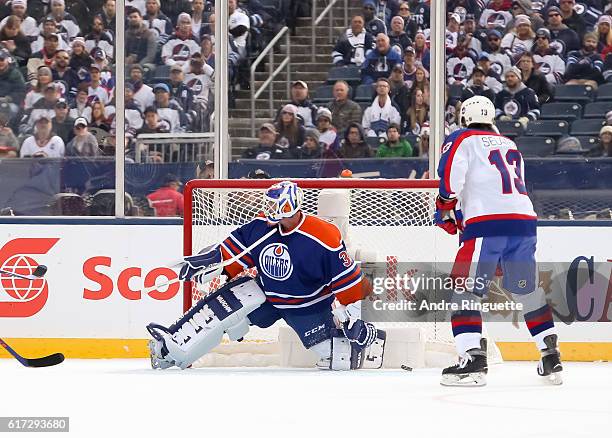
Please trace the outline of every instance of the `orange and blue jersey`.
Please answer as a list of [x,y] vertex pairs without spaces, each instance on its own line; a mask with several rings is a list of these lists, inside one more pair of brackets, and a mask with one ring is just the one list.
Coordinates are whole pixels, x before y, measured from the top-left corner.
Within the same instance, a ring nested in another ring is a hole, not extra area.
[[[362,275],[360,267],[348,254],[340,233],[336,226],[314,216],[303,214],[300,223],[293,230],[285,232],[277,225],[279,230],[258,246],[224,269],[231,278],[246,269],[257,267],[259,281],[269,303],[279,309],[307,309],[320,303],[327,305],[336,297],[341,304],[348,304],[362,299],[365,293],[362,284]],[[266,218],[261,215],[235,230],[221,243],[221,250],[224,260],[234,257],[269,232],[271,228]]]

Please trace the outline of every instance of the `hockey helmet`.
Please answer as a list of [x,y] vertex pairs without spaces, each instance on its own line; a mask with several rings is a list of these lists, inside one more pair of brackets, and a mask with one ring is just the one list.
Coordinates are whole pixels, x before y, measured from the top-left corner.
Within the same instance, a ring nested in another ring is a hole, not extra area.
[[483,96],[475,96],[464,101],[461,106],[459,118],[461,126],[466,128],[473,124],[483,124],[493,126],[495,123],[495,108],[491,100]]
[[293,217],[301,208],[303,200],[303,191],[296,183],[289,181],[283,181],[273,185],[265,191],[264,200],[264,213],[268,221],[272,223],[278,223],[281,219]]

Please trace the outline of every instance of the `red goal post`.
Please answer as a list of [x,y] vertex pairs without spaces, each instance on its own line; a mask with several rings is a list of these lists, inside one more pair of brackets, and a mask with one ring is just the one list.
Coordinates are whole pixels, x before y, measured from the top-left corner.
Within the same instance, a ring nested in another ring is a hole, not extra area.
[[[388,228],[396,224],[400,225],[431,226],[435,204],[435,194],[440,183],[436,180],[394,179],[362,179],[341,178],[337,179],[291,179],[303,189],[305,195],[304,210],[308,213],[316,215],[321,192],[333,190],[344,193],[349,202],[349,224],[358,226],[379,225]],[[191,180],[186,184],[184,192],[184,255],[190,255],[198,251],[207,244],[220,243],[231,230],[247,222],[257,213],[257,199],[263,200],[263,191],[281,179],[234,179],[232,180]],[[191,307],[193,302],[194,288],[189,281],[185,283],[183,306],[185,311]],[[370,243],[374,246],[385,245],[375,239]]]

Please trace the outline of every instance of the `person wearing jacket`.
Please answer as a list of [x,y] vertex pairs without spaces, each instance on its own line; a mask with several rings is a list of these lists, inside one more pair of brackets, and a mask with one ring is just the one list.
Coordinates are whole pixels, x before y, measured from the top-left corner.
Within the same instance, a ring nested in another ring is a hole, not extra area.
[[401,56],[395,51],[391,49],[389,37],[385,34],[381,33],[376,36],[376,48],[368,54],[361,68],[361,76],[363,84],[371,84],[375,82],[380,78],[388,78],[395,64],[401,64],[402,60]]
[[276,143],[276,140],[278,133],[273,124],[269,123],[264,123],[259,130],[259,145],[247,149],[243,152],[242,157],[249,159],[267,160],[272,159],[282,159],[289,158],[288,149],[282,147]]
[[336,44],[332,53],[332,60],[335,66],[352,65],[362,65],[365,60],[366,56],[375,46],[374,37],[364,29],[364,20],[362,16],[356,15],[351,20],[351,27],[345,31],[344,35],[340,37]]
[[544,75],[547,81],[551,84],[556,84],[561,83],[566,69],[566,65],[564,59],[560,57],[556,50],[550,47],[551,34],[549,30],[545,28],[540,28],[536,33],[536,42],[534,52],[534,59],[537,70]]
[[7,103],[10,109],[12,119],[17,113],[24,100],[25,94],[25,82],[23,76],[15,65],[11,61],[11,57],[9,51],[3,48],[0,48],[0,103]]
[[322,158],[322,146],[320,143],[320,135],[318,131],[314,128],[306,129],[304,144],[296,148],[294,154],[296,159],[318,159]]
[[602,73],[604,68],[601,56],[597,51],[597,36],[593,33],[589,33],[584,36],[582,49],[568,53],[565,76],[566,84],[590,85],[594,87],[604,82]]
[[535,70],[535,63],[533,55],[528,52],[524,52],[519,59],[518,65],[522,75],[522,80],[525,85],[534,91],[540,104],[548,102],[554,96],[554,90],[552,86],[543,75]]
[[132,8],[127,11],[126,15],[128,20],[128,24],[125,37],[126,45],[125,49],[126,61],[126,65],[138,63],[143,66],[154,68],[157,46],[157,42],[155,33],[147,28],[143,21],[141,12],[137,8]]
[[362,118],[362,110],[359,104],[349,98],[349,91],[350,89],[348,83],[344,81],[338,81],[334,84],[333,91],[334,100],[330,101],[327,106],[332,114],[332,123],[340,134],[348,127],[351,122],[361,122]]
[[[291,91],[291,100],[290,104],[294,105],[297,109],[297,113],[305,128],[315,127],[317,113],[318,107],[311,102],[308,98],[309,89],[307,84],[304,81],[299,80],[292,82]],[[280,121],[281,113],[285,106],[284,104],[277,113],[275,120]]]
[[372,150],[365,140],[365,137],[362,129],[360,125],[356,123],[351,123],[347,129],[339,152],[339,157],[348,159],[357,158],[369,158],[373,156]]
[[395,124],[391,124],[387,129],[387,141],[379,146],[376,155],[379,158],[409,157],[413,157],[413,150],[411,145],[407,140],[400,137],[400,127]]
[[522,83],[522,72],[516,67],[512,67],[505,73],[506,84],[502,90],[497,94],[495,103],[496,111],[496,118],[502,121],[518,120],[525,127],[529,121],[537,120],[540,115],[540,106],[535,92]]
[[390,85],[388,80],[384,78],[379,78],[376,84],[376,93],[377,95],[371,105],[365,111],[362,120],[362,125],[368,136],[378,136],[385,133],[390,123],[401,124],[401,116],[398,110],[393,104],[389,95],[390,89]]

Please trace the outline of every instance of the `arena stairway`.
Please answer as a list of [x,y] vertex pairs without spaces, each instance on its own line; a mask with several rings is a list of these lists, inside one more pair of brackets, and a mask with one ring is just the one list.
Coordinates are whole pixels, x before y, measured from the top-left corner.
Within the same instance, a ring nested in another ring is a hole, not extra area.
[[[326,81],[328,71],[332,66],[331,54],[334,44],[329,43],[327,23],[329,23],[327,16],[318,27],[318,33],[316,37],[316,55],[312,57],[311,27],[312,18],[298,18],[296,35],[290,37],[291,44],[290,49],[291,63],[290,61],[291,81],[302,80],[308,84],[311,96],[315,89]],[[237,90],[235,94],[235,108],[229,108],[229,128],[232,144],[232,159],[239,158],[244,149],[258,144],[257,137],[251,137],[250,124],[251,119],[250,90]],[[270,115],[268,100],[268,90],[264,91],[257,101],[254,115],[256,130],[262,123],[271,122],[280,106],[288,102],[286,94],[286,73],[282,72],[274,79],[274,114]],[[334,6],[334,18],[333,22],[334,42],[349,25],[351,16],[361,11],[362,0],[349,0],[348,22],[344,23],[343,1]],[[275,68],[283,60],[286,52],[286,46],[283,38],[283,44],[278,44],[274,56]],[[256,73],[256,90],[269,76],[267,63],[264,71]],[[317,15],[327,6],[327,0],[316,0],[317,4]]]

